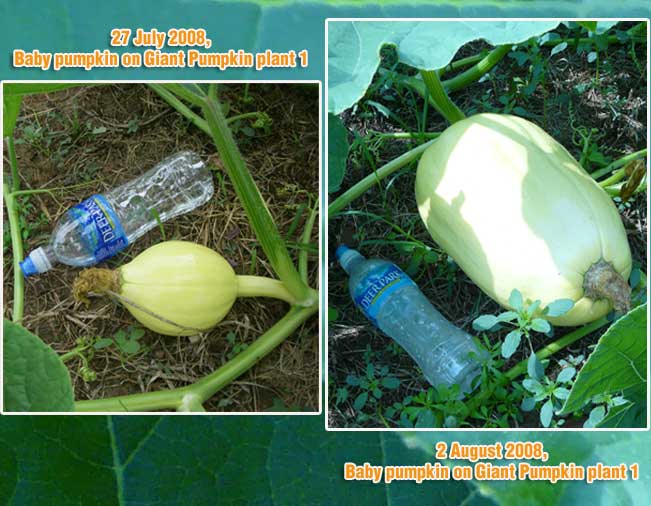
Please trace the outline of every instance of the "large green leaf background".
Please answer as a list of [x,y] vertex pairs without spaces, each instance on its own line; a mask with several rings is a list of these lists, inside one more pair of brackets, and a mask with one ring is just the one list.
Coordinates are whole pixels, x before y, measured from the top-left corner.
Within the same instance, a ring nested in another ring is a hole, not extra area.
[[[557,17],[561,18],[584,17],[647,17],[649,12],[646,0],[629,0],[624,4],[600,0],[549,0],[540,2],[528,0],[472,0],[422,1],[386,0],[367,2],[353,0],[337,1],[293,1],[271,0],[248,1],[192,0],[155,0],[100,2],[84,2],[73,0],[25,0],[20,2],[0,2],[0,18],[4,24],[0,39],[3,55],[9,56],[14,48],[30,49],[37,48],[43,51],[89,51],[108,47],[110,29],[114,27],[135,29],[139,27],[166,30],[173,27],[205,27],[213,42],[212,51],[223,51],[233,48],[256,52],[268,49],[279,51],[307,49],[310,55],[309,67],[302,69],[267,69],[262,73],[249,69],[228,69],[222,72],[214,69],[126,69],[96,68],[90,73],[80,69],[67,69],[46,74],[36,69],[12,69],[10,78],[7,74],[1,77],[15,79],[249,79],[323,79],[325,60],[324,47],[325,19],[355,17],[373,18],[466,17]],[[137,50],[133,47],[111,49],[116,52]],[[2,72],[7,73],[11,66],[3,65]]]
[[[272,418],[268,417],[146,416],[78,417],[4,417],[0,434],[0,497],[6,498],[6,504],[33,505],[108,505],[171,506],[183,502],[195,506],[219,504],[359,504],[392,505],[435,504],[442,506],[465,504],[474,506],[505,505],[536,506],[590,504],[605,506],[644,504],[644,488],[648,486],[648,467],[651,463],[647,433],[462,433],[324,432],[322,416]],[[390,485],[345,481],[343,477],[344,462],[369,463],[376,465],[419,465],[432,460],[435,441],[460,440],[468,444],[541,439],[551,455],[549,463],[574,462],[587,465],[600,461],[610,464],[638,462],[642,469],[642,480],[588,485],[583,482],[566,482],[553,486],[545,482],[487,482],[427,481],[420,485],[410,482],[394,482]]]
[[[7,416],[0,418],[0,505],[134,505],[143,506],[238,504],[348,504],[407,505],[422,504],[482,506],[495,505],[570,505],[617,506],[647,504],[651,478],[651,438],[648,432],[574,433],[426,432],[404,434],[385,432],[325,432],[323,416],[288,417],[136,416],[47,416],[43,417]],[[69,0],[28,0],[0,3],[0,41],[3,61],[0,72],[1,79],[323,79],[325,19],[343,17],[649,17],[647,1],[631,0],[624,3],[595,0],[533,2],[526,0],[416,2],[386,1],[371,5],[358,2],[230,2],[206,0],[179,0],[92,2]],[[396,482],[390,485],[344,481],[343,464],[348,461],[381,465],[414,465],[433,460],[432,445],[439,439],[485,444],[512,439],[542,439],[554,460],[586,464],[599,461],[611,464],[640,462],[641,480],[588,485],[582,482],[561,484],[492,482],[468,483],[449,481],[422,483]],[[222,72],[211,69],[97,69],[90,73],[77,69],[54,72],[12,68],[9,59],[14,48],[48,51],[85,51],[107,47],[111,27],[146,28],[195,27],[204,26],[214,42],[213,51],[242,48],[249,51],[309,49],[311,61],[306,69],[276,69],[258,73],[250,69],[233,69]]]
[[356,103],[363,95],[370,83],[380,62],[380,49],[385,45],[395,45],[400,61],[418,69],[433,70],[446,66],[460,47],[468,41],[482,39],[494,46],[509,43],[518,43],[552,29],[558,25],[558,21],[494,21],[488,22],[463,20],[455,23],[431,21],[374,22],[332,21],[328,28],[328,111],[337,114]]
[[56,412],[72,411],[74,406],[73,392],[68,370],[54,350],[43,342],[39,338],[22,327],[5,319],[3,323],[3,406],[6,411],[19,412]]
[[[627,414],[641,418],[639,425],[632,425],[629,418],[622,426],[644,426],[646,421],[647,359],[647,304],[643,304],[613,324],[601,338],[585,365],[581,369],[562,409],[562,415],[579,409],[585,405],[596,395],[615,395],[623,391],[630,404],[621,406],[617,409],[619,417]],[[615,423],[604,426],[619,426]]]

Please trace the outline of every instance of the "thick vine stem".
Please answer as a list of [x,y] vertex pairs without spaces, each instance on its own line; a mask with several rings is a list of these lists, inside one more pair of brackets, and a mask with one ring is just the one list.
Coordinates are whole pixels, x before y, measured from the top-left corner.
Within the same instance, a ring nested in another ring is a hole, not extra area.
[[610,262],[601,259],[588,269],[584,277],[584,295],[594,300],[607,299],[612,303],[615,310],[626,314],[630,309],[631,289],[627,282],[616,270]]
[[238,297],[269,297],[282,300],[292,305],[298,304],[295,298],[287,289],[281,281],[269,278],[258,276],[237,275],[238,287],[237,293]]
[[3,183],[3,197],[5,205],[7,209],[7,218],[9,226],[12,246],[13,274],[14,279],[13,294],[13,311],[12,318],[14,322],[20,323],[23,317],[24,311],[24,277],[20,267],[20,263],[23,257],[23,245],[17,206],[16,201],[13,195],[10,191],[7,183]]
[[[602,317],[571,332],[537,351],[536,355],[539,360],[543,360],[574,343],[580,339],[606,325],[609,321],[606,317]],[[528,359],[524,359],[505,373],[505,378],[511,381],[523,374],[527,371]]]
[[97,400],[79,401],[75,403],[75,412],[129,412],[177,409],[181,407],[186,396],[191,395],[192,405],[196,406],[197,402],[202,404],[221,389],[253,366],[279,345],[300,326],[318,311],[318,305],[306,308],[294,307],[280,320],[245,350],[217,370],[192,385],[175,389],[129,395]]
[[194,112],[180,100],[177,97],[169,88],[170,84],[166,85],[153,83],[149,83],[149,87],[153,90],[171,106],[190,121],[198,128],[210,136],[211,134],[210,130],[206,121]]
[[626,172],[624,168],[615,170],[612,175],[602,181],[598,182],[599,186],[605,188],[613,185],[623,180],[626,176]]
[[298,266],[299,274],[304,283],[309,285],[308,272],[308,252],[307,248],[309,244],[312,232],[318,212],[319,206],[319,200],[317,199],[311,210],[301,237],[301,244],[305,247],[298,252]]
[[215,144],[238,197],[249,219],[250,224],[271,264],[275,273],[297,300],[311,301],[314,305],[319,303],[312,289],[303,282],[289,255],[286,244],[281,237],[278,228],[267,207],[236,144],[221,108],[221,104],[215,99],[207,98],[202,106],[204,115],[209,127]]
[[437,70],[439,77],[441,78],[446,74],[460,69],[475,64],[480,61],[485,57],[484,52],[478,54],[452,61],[445,66]]
[[378,183],[383,179],[420,157],[425,150],[434,143],[438,139],[433,139],[411,150],[392,160],[380,168],[357,183],[332,202],[328,207],[328,219],[329,219],[346,207],[350,203],[361,195],[374,185]]
[[280,321],[259,338],[245,350],[212,374],[200,380],[192,386],[193,391],[200,395],[204,402],[222,388],[227,385],[245,371],[252,367],[280,344],[314,314],[318,313],[318,304],[304,308],[293,307]]
[[20,190],[20,181],[19,177],[17,157],[15,149],[15,142],[13,136],[9,136],[7,139],[7,148],[10,162],[10,166],[12,175],[12,194]]
[[593,179],[598,179],[611,172],[630,163],[630,162],[647,156],[647,149],[642,149],[642,150],[626,155],[614,161],[607,166],[602,168],[595,171],[590,174]]
[[443,82],[444,89],[450,92],[457,91],[477,81],[488,72],[507,55],[512,46],[508,44],[507,45],[497,46],[487,55],[475,65],[462,73],[448,80]]
[[182,397],[180,405],[175,409],[179,412],[205,412],[205,409],[202,404],[201,399],[198,395],[192,393],[188,393]]
[[453,124],[465,118],[465,114],[454,104],[448,96],[440,80],[436,71],[425,70],[421,70],[421,74],[424,82],[436,108],[451,124]]

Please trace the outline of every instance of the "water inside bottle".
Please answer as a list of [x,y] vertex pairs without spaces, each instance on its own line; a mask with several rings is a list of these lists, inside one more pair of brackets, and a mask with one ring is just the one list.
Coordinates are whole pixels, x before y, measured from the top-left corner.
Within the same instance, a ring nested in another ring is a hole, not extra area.
[[[139,177],[103,194],[94,195],[69,210],[56,225],[49,245],[36,250],[21,264],[25,276],[43,272],[58,262],[77,267],[90,266],[110,257],[162,222],[192,210],[208,201],[214,192],[212,174],[197,154],[185,150],[167,158]],[[42,260],[47,257],[48,263]]]
[[353,250],[344,247],[337,252],[350,275],[349,284],[350,294],[356,304],[377,327],[401,345],[420,367],[427,381],[434,386],[459,384],[461,396],[472,390],[472,381],[480,371],[481,363],[487,353],[479,347],[469,335],[449,322],[437,311],[412,280],[394,264],[380,259],[366,259]]

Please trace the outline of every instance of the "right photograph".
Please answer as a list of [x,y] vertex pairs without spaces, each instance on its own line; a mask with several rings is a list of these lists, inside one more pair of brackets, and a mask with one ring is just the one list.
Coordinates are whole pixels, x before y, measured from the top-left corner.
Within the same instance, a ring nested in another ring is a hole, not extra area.
[[646,20],[525,21],[471,20],[374,21],[327,20],[327,231],[327,429],[371,429],[648,429],[648,233],[647,164],[648,28]]

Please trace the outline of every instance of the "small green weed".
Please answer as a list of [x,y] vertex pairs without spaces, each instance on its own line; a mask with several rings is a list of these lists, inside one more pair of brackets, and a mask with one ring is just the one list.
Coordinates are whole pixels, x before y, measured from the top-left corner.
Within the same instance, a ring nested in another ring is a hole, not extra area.
[[[522,383],[523,387],[532,395],[523,399],[521,407],[523,411],[530,411],[539,406],[540,410],[539,416],[542,427],[550,427],[554,418],[554,414],[562,407],[562,403],[568,398],[573,381],[577,370],[571,366],[566,367],[561,370],[555,379],[550,378],[543,373],[549,361],[539,362],[541,367],[529,368],[529,376]],[[556,420],[555,426],[560,426],[564,424],[564,418]],[[533,371],[534,375],[530,375]]]
[[141,328],[130,326],[125,330],[120,329],[110,338],[103,338],[98,336],[88,337],[82,337],[76,340],[76,347],[61,356],[61,359],[66,362],[75,358],[81,360],[81,366],[78,371],[85,383],[96,380],[96,373],[90,365],[90,361],[94,358],[96,351],[108,348],[114,346],[120,352],[120,360],[124,362],[127,358],[145,350],[138,341],[144,336],[145,331]]
[[406,397],[401,403],[395,403],[385,410],[385,416],[392,419],[398,417],[397,422],[399,426],[405,427],[428,428],[437,428],[441,427],[450,428],[459,427],[459,417],[465,418],[468,414],[468,409],[463,401],[459,400],[459,389],[457,384],[450,388],[444,387],[430,388],[415,395]]
[[112,338],[101,338],[96,341],[93,346],[97,350],[105,348],[113,345],[125,356],[133,355],[137,353],[141,350],[141,345],[138,340],[143,337],[145,332],[142,328],[130,326],[125,330],[120,329],[115,333]]
[[589,413],[587,420],[583,424],[583,428],[593,428],[598,427],[601,422],[605,420],[614,408],[621,406],[623,406],[629,402],[623,395],[614,395],[603,394],[595,396],[592,400],[594,406]]
[[488,352],[488,358],[483,362],[481,372],[476,381],[477,389],[472,396],[482,399],[481,403],[471,406],[470,418],[482,421],[484,427],[511,427],[510,421],[517,423],[522,421],[520,406],[521,401],[524,396],[524,390],[519,384],[511,382],[503,371],[506,361],[502,355],[500,341],[491,343],[487,336],[483,335],[483,346]]
[[[375,367],[372,363],[368,363],[364,375],[359,376],[353,375],[349,375],[346,379],[346,384],[358,391],[353,403],[354,409],[359,413],[358,417],[358,421],[363,421],[367,418],[362,411],[366,408],[373,408],[382,397],[385,390],[394,390],[400,386],[400,381],[389,373],[389,368],[386,366]],[[340,396],[348,397],[347,393]],[[339,391],[337,397],[340,397]]]
[[525,302],[520,291],[514,288],[509,298],[509,305],[515,309],[514,311],[509,310],[498,315],[481,315],[473,321],[473,329],[480,331],[495,331],[500,329],[505,325],[516,327],[507,334],[501,347],[502,356],[509,359],[519,347],[523,335],[529,341],[530,347],[533,350],[530,340],[531,331],[545,334],[550,337],[554,334],[551,324],[539,316],[558,317],[570,311],[574,305],[573,301],[569,299],[561,299],[551,302],[548,306],[541,308],[541,301],[539,300]]
[[49,224],[49,220],[43,211],[39,212],[29,198],[32,197],[28,195],[26,196],[19,196],[17,199],[19,211],[19,222],[23,241],[33,237],[38,230]]
[[230,351],[227,353],[227,357],[229,360],[248,348],[249,344],[240,340],[235,332],[231,330],[227,333],[226,338],[227,341],[231,347]]

